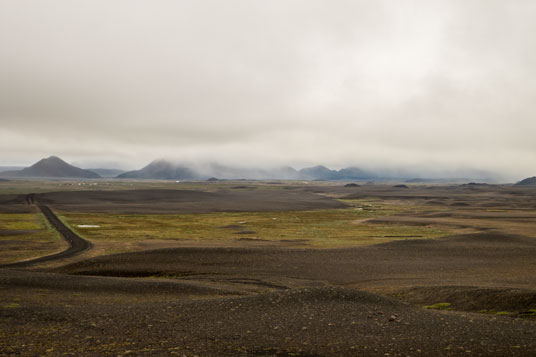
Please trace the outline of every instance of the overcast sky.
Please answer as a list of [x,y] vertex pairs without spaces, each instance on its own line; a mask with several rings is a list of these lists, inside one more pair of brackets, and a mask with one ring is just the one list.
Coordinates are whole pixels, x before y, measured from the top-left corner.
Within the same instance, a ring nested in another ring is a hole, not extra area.
[[30,164],[52,153],[72,162],[95,164],[118,163],[135,169],[156,158],[261,165],[309,165],[381,167],[436,167],[452,170],[470,168],[507,172],[507,176],[517,178],[536,174],[536,0],[486,0],[296,1],[219,1],[52,0],[46,1],[0,0],[0,165]]

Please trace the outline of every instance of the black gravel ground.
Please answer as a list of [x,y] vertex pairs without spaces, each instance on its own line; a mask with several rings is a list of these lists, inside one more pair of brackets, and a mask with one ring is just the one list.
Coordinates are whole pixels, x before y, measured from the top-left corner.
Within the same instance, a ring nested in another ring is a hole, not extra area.
[[[504,309],[510,307],[527,311],[536,308],[536,292],[529,287],[534,283],[536,243],[524,237],[479,234],[446,238],[430,241],[405,241],[355,249],[318,250],[234,249],[171,249],[105,256],[73,264],[47,272],[0,269],[0,354],[27,355],[55,354],[90,355],[122,355],[273,356],[438,355],[531,356],[536,354],[536,319],[518,314],[509,316],[468,312],[426,310],[422,305],[443,302],[451,296],[454,308],[458,300],[470,300],[484,294],[498,299],[485,299],[487,308],[501,302]],[[530,286],[514,294],[512,289],[496,287],[507,283],[513,286]],[[362,290],[386,292],[383,296]],[[460,283],[452,285],[440,284],[456,280]]]
[[160,355],[174,354],[190,356],[256,355],[271,356],[412,355],[534,355],[536,351],[536,323],[532,321],[467,313],[429,311],[366,292],[338,287],[295,289],[244,297],[208,299],[163,299],[159,301],[135,301],[133,297],[111,296],[101,300],[97,297],[89,298],[87,304],[77,304],[64,298],[55,303],[38,301],[21,303],[21,308],[1,309],[2,322],[0,351],[4,354],[25,355],[52,354],[93,355],[107,354]]

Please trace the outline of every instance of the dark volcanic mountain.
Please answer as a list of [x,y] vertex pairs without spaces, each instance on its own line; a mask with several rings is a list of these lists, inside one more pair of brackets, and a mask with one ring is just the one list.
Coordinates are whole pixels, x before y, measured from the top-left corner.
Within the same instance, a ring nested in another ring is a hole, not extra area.
[[340,170],[331,170],[324,166],[317,166],[309,168],[305,168],[299,171],[302,176],[307,179],[324,180],[351,180],[368,179],[377,178],[373,173],[367,172],[359,168],[355,167],[344,168]]
[[126,172],[117,176],[117,178],[132,179],[162,179],[167,180],[176,179],[174,180],[183,179],[194,179],[199,177],[194,171],[184,166],[174,164],[164,160],[156,160],[139,170]]
[[516,184],[516,185],[523,186],[532,185],[536,185],[536,176],[528,178],[527,178],[517,183]]
[[308,168],[300,169],[299,173],[305,177],[303,178],[312,179],[325,180],[329,180],[336,179],[337,171],[328,169],[327,167],[321,165],[313,167]]
[[10,171],[1,173],[2,176],[7,177],[23,177],[32,178],[36,177],[49,178],[100,178],[100,176],[92,171],[86,170],[70,165],[58,157],[54,156],[49,157],[41,160],[31,166],[18,171]]
[[240,168],[232,167],[216,164],[212,164],[207,167],[205,167],[200,170],[203,176],[207,176],[222,179],[250,179],[254,180],[273,179],[291,180],[302,179],[302,177],[298,171],[291,167],[284,167],[267,169],[253,168]]
[[340,169],[337,173],[337,175],[338,179],[343,180],[367,179],[371,179],[377,177],[375,174],[365,171],[357,167],[348,167],[350,168],[346,168]]

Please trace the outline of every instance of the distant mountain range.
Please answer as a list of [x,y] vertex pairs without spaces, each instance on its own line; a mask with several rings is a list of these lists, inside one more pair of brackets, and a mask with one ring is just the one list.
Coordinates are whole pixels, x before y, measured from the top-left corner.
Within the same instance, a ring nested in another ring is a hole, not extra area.
[[240,168],[232,167],[216,164],[212,164],[199,168],[191,168],[180,164],[176,164],[163,160],[155,160],[142,169],[123,173],[117,176],[117,178],[130,179],[170,179],[179,180],[215,178],[220,179],[278,179],[301,180],[356,180],[371,179],[377,177],[372,173],[367,172],[358,168],[347,168],[339,170],[331,170],[323,166],[318,166],[297,170],[291,167],[284,167],[272,169],[246,168]]
[[354,167],[337,170],[331,170],[324,166],[318,166],[297,170],[289,166],[271,169],[251,168],[240,168],[216,164],[211,164],[199,167],[193,167],[164,160],[156,160],[139,170],[125,172],[113,169],[82,169],[69,164],[58,157],[52,156],[40,161],[29,167],[18,170],[0,172],[0,177],[13,178],[82,178],[89,179],[98,178],[141,179],[179,180],[204,180],[209,178],[226,179],[251,179],[255,180],[268,179],[309,180],[363,180],[376,178],[376,174]]
[[[333,170],[321,165],[297,170],[291,167],[287,166],[272,169],[235,167],[218,164],[196,165],[180,164],[165,160],[156,160],[141,169],[127,172],[115,169],[82,169],[69,164],[54,155],[40,161],[29,167],[20,170],[0,171],[0,177],[7,178],[76,178],[87,179],[108,178],[131,179],[178,180],[229,180],[236,179],[265,180],[269,179],[290,180],[358,181],[373,180],[407,180],[406,182],[424,183],[429,182],[451,182],[453,179],[431,179],[419,178],[409,179],[400,174],[383,174],[369,171],[356,167],[343,168],[339,170]],[[517,185],[536,185],[536,177],[531,177],[517,183]],[[471,179],[456,179],[463,182],[471,181]]]
[[54,156],[49,157],[41,160],[31,166],[21,170],[0,172],[0,176],[4,177],[23,178],[89,178],[87,179],[96,178],[101,178],[101,176],[96,173],[73,166],[67,163],[58,157]]

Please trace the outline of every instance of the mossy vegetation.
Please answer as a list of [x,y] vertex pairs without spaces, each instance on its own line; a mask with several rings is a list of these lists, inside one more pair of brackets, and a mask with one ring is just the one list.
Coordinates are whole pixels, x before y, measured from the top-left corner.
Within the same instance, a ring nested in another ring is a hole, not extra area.
[[25,213],[6,213],[4,214],[0,214],[0,228],[3,230],[37,230],[45,228],[45,218],[41,214]]
[[[286,241],[294,241],[322,248],[373,244],[402,239],[422,239],[439,237],[449,233],[443,229],[429,226],[411,226],[367,223],[367,219],[399,213],[405,208],[399,206],[377,205],[361,202],[351,208],[326,210],[278,212],[225,212],[194,214],[160,215],[138,215],[87,213],[62,213],[60,218],[82,236],[92,241],[107,240],[149,240],[153,239],[198,240],[260,240],[277,242]],[[89,228],[78,227],[83,225],[98,226]]]
[[0,216],[0,241],[2,245],[0,252],[0,264],[13,262],[43,255],[55,252],[61,249],[64,243],[57,231],[51,227],[45,217],[40,213],[2,213]]
[[505,311],[498,311],[500,312],[496,312],[495,314],[501,316],[507,316],[512,314],[511,312]]
[[6,304],[2,306],[3,308],[8,309],[19,308],[20,306],[20,304],[16,302],[11,302],[13,303]]
[[452,310],[451,305],[450,303],[446,302],[440,302],[442,303],[437,303],[432,305],[428,305],[422,306],[426,309],[445,310]]
[[532,316],[536,315],[536,309],[532,309],[527,311],[519,311],[515,312],[511,311],[496,311],[492,309],[490,310],[482,310],[478,312],[482,313],[501,316]]

